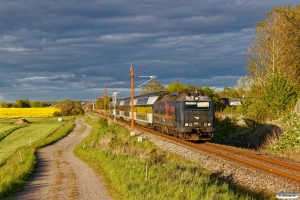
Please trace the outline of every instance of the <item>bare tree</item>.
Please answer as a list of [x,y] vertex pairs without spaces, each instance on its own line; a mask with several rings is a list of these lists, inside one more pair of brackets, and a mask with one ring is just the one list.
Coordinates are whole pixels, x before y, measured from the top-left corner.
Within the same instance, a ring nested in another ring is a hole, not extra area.
[[156,80],[151,80],[148,85],[142,87],[141,89],[141,91],[142,89],[141,94],[147,94],[155,92],[163,91],[165,89],[164,86],[163,86]]

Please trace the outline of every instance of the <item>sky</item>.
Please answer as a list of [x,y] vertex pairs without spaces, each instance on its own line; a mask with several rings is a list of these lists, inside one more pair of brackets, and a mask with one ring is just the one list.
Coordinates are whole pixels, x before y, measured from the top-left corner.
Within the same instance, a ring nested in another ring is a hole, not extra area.
[[[149,1],[141,0],[42,0],[2,0],[0,8],[0,101],[14,102],[18,99],[28,99],[32,101],[59,101],[66,98],[85,101],[103,96],[105,87],[108,95],[118,91],[118,97],[130,97],[130,67],[133,67],[135,75],[135,87],[150,80],[150,76],[156,76],[156,81],[165,86],[178,81],[186,85],[214,88],[221,91],[225,86],[234,87],[239,77],[246,76],[245,66],[246,62],[245,51],[250,47],[249,42],[255,35],[255,25],[265,19],[265,14],[275,7],[282,7],[288,4],[294,7],[299,4],[299,0],[192,0],[188,1],[170,0],[153,0]],[[140,88],[135,88],[135,94],[140,95]]]

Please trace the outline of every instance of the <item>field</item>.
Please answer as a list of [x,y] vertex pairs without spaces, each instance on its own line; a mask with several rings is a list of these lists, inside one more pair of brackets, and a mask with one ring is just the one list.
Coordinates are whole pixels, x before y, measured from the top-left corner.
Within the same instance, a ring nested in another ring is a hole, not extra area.
[[58,122],[58,118],[48,117],[26,117],[26,120],[30,122],[29,124],[13,124],[23,118],[24,116],[21,118],[0,118],[0,200],[5,196],[10,196],[9,199],[13,199],[10,195],[22,190],[23,185],[26,184],[35,169],[37,163],[36,158],[36,151],[42,147],[54,143],[67,135],[74,127],[74,117],[64,117],[64,121]]
[[47,117],[52,116],[55,111],[60,111],[60,109],[59,108],[51,107],[49,108],[0,108],[0,118],[8,118],[23,117]]
[[27,125],[26,124],[22,125],[18,125],[10,124],[19,119],[1,119],[0,122],[0,163],[3,163],[9,156],[22,147],[27,146],[34,145],[35,142],[40,140],[46,137],[60,127],[63,124],[59,122],[58,123],[57,118],[31,118],[26,119],[31,123]]

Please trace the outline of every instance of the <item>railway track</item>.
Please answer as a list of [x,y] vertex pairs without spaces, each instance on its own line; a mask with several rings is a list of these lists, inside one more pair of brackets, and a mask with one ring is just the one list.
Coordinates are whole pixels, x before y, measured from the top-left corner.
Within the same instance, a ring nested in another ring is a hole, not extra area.
[[166,135],[152,131],[150,131],[161,136],[177,142],[194,148],[199,149],[230,159],[259,169],[274,174],[287,178],[291,179],[300,183],[300,167],[295,165],[290,164],[276,160],[271,159],[261,156],[236,149],[235,148],[208,142],[202,144],[198,144],[185,141]]
[[[296,182],[300,183],[300,166],[290,164],[258,155],[251,153],[246,152],[235,148],[217,144],[208,142],[200,144],[188,142],[168,135],[163,134],[141,126],[135,125],[138,129],[158,135],[172,141],[183,145],[192,148],[205,151],[219,156],[227,158],[235,161],[264,171],[281,177],[287,178]],[[130,126],[130,123],[120,120],[116,121]]]
[[[290,164],[258,155],[251,153],[245,152],[245,151],[226,146],[208,142],[201,147],[210,148],[211,150],[218,151],[223,156],[228,157],[242,163],[247,164],[265,171],[285,177],[296,181],[300,182],[300,167],[295,165]],[[225,154],[224,152],[229,152],[229,154]],[[221,150],[222,152],[219,151]]]

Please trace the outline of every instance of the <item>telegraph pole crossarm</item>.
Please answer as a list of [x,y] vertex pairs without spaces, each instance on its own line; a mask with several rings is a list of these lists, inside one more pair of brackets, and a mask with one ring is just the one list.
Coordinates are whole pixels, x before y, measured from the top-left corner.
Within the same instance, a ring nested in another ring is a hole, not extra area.
[[155,75],[149,76],[134,76],[134,69],[131,64],[130,70],[131,72],[130,77],[131,75],[131,130],[130,135],[133,136],[135,135],[134,130],[134,78],[137,77],[144,77],[149,78],[151,79],[143,83],[138,86],[137,87],[137,88],[152,80],[156,78],[156,76]]

